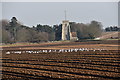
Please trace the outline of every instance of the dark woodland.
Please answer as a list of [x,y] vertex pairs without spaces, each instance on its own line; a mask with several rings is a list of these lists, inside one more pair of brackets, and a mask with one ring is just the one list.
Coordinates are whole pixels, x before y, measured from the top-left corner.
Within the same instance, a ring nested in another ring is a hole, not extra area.
[[[33,27],[26,26],[20,23],[17,19],[16,17],[12,17],[12,19],[10,21],[6,20],[1,20],[0,22],[1,26],[2,34],[2,43],[17,43],[24,42],[37,43],[41,42],[56,41],[60,41],[61,39],[62,28],[62,24],[53,25],[53,26],[48,25],[44,25],[38,24],[35,26],[31,26]],[[86,24],[82,23],[70,22],[71,30],[72,32],[76,32],[77,34],[77,36],[79,40],[82,39],[93,39],[100,36],[103,30],[103,27],[101,23],[96,21],[91,21],[90,23]],[[109,27],[105,28],[104,32],[105,31],[119,31],[120,29],[120,28],[119,28],[115,26],[116,27]]]

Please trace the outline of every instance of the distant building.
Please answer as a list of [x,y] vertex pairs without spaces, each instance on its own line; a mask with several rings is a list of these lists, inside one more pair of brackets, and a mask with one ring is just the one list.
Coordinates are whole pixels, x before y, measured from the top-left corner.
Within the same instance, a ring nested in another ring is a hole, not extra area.
[[77,33],[75,32],[71,32],[71,27],[68,20],[64,20],[63,22],[62,20],[62,38],[60,39],[65,40],[78,40],[77,35]]
[[70,31],[71,33],[70,28],[69,21],[68,20],[64,20],[63,22],[62,20],[62,40],[70,40]]
[[65,40],[78,40],[77,35],[77,33],[75,32],[71,32],[71,27],[69,23],[69,20],[66,20],[66,9],[65,11],[65,20],[62,21],[62,38],[60,39]]
[[78,40],[77,33],[75,32],[70,32],[71,38],[70,36],[70,40]]

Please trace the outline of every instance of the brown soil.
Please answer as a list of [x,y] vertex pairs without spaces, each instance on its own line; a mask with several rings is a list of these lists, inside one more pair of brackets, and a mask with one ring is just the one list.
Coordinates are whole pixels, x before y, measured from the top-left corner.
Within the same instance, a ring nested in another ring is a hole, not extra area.
[[[59,43],[55,43],[32,45],[19,46],[11,47],[4,47],[1,59],[2,61],[2,78],[6,80],[7,79],[11,79],[30,80],[51,80],[56,79],[56,80],[61,79],[84,80],[82,79],[86,80],[86,78],[90,80],[90,79],[95,80],[116,80],[120,78],[120,70],[119,72],[120,66],[120,54],[117,52],[119,51],[118,48],[119,45],[115,42],[103,41],[98,41],[94,42],[93,41],[89,42],[69,42]],[[18,54],[6,54],[7,51],[27,50],[31,50],[31,49],[35,51],[35,50],[44,49],[61,49],[80,48],[97,48],[104,48],[107,50],[99,51],[84,51],[72,52],[54,53],[56,52],[49,53],[31,54],[26,53]]]

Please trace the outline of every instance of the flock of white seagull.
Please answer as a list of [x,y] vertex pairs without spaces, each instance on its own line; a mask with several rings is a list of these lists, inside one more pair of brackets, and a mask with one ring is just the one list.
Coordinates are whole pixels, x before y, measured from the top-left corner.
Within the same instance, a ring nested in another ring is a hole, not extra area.
[[47,50],[49,49],[43,50],[38,50],[34,51],[36,50],[32,50],[20,51],[7,51],[6,54],[17,53],[15,54],[27,53],[31,54],[32,53],[49,53],[53,52],[60,53],[66,53],[73,52],[86,51],[95,51],[93,52],[98,51],[102,51],[106,49],[101,49],[97,48],[99,49],[95,48],[76,48],[74,49],[65,49],[53,50],[51,49]]

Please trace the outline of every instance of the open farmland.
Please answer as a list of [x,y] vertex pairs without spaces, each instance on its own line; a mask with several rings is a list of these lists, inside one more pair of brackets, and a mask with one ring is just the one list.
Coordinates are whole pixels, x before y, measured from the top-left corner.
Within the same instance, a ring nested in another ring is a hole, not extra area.
[[[119,48],[118,41],[114,40],[110,40],[106,41],[92,41],[72,42],[63,42],[49,43],[33,44],[29,45],[3,46],[2,57],[1,56],[2,64],[2,74],[3,72],[2,78],[5,79],[13,79],[11,78],[18,79],[23,79],[21,80],[28,79],[32,80],[41,79],[49,80],[56,79],[77,79],[82,80],[87,78],[96,80],[100,79],[99,80],[103,79],[104,80],[118,80],[120,77],[120,54],[118,48]],[[42,49],[48,50],[52,49],[51,50],[70,49],[77,49],[81,48],[96,49],[96,50],[80,51],[74,52],[76,51],[66,52],[60,52],[34,53],[25,53],[26,49],[28,51],[30,50],[35,51],[44,50]],[[23,52],[19,54],[17,53],[12,53],[10,52],[20,51]],[[9,50],[10,54],[6,54]],[[97,50],[99,49],[101,49],[102,50]]]

